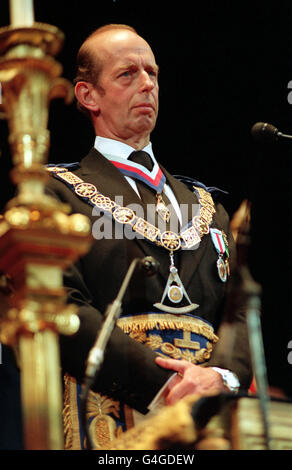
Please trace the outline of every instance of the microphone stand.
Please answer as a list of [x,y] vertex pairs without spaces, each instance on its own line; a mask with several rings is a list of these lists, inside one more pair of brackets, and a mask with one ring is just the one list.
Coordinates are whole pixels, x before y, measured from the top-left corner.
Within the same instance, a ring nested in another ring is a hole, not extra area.
[[233,279],[231,279],[230,289],[227,296],[227,301],[225,309],[225,317],[222,325],[219,331],[219,337],[221,337],[221,343],[214,352],[216,357],[228,366],[234,347],[234,331],[233,324],[235,312],[238,308],[245,309],[246,315],[246,321],[250,348],[252,365],[253,372],[256,380],[257,388],[257,392],[263,426],[265,443],[267,450],[270,450],[269,413],[269,407],[270,401],[268,391],[268,384],[260,317],[261,305],[261,286],[253,280],[247,262],[250,239],[249,232],[251,227],[247,216],[246,219],[241,222],[236,240],[237,250],[237,268],[233,274]]
[[263,426],[266,449],[270,450],[271,440],[269,426],[270,398],[268,391],[268,384],[265,359],[260,317],[261,305],[261,287],[252,278],[246,267],[241,268],[243,277],[243,292],[246,294],[247,300],[246,316],[252,363],[257,387],[257,391],[259,402]]
[[136,257],[131,263],[115,300],[110,304],[108,306],[105,313],[105,318],[103,322],[99,333],[93,346],[88,355],[87,364],[81,397],[81,410],[82,422],[86,437],[88,450],[92,450],[94,446],[90,433],[86,416],[87,402],[90,389],[100,369],[103,362],[105,350],[117,320],[122,312],[122,301],[133,274],[136,268],[137,264],[142,264],[147,276],[152,276],[156,271],[157,268],[155,259],[150,256],[142,259]]
[[261,299],[262,287],[253,278],[250,272],[247,261],[250,242],[250,222],[247,218],[241,225],[237,238],[238,260],[238,276],[240,279],[239,291],[241,291],[241,297],[246,313],[246,320],[251,356],[252,366],[257,386],[257,392],[263,427],[266,450],[270,449],[269,412],[270,397],[269,399],[267,374],[260,317],[261,313]]

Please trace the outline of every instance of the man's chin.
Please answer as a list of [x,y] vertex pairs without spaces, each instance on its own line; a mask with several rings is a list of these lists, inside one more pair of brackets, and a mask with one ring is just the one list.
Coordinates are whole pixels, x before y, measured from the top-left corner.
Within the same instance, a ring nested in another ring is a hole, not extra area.
[[156,117],[151,116],[147,115],[142,115],[144,116],[140,116],[140,118],[136,120],[135,126],[135,130],[140,134],[142,132],[148,133],[150,134],[154,128],[156,123]]

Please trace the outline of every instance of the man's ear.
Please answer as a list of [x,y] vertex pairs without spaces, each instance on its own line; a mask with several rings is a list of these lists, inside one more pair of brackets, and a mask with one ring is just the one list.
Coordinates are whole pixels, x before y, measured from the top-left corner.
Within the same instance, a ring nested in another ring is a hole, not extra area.
[[79,81],[75,86],[75,94],[76,98],[81,105],[86,108],[90,111],[94,113],[99,113],[100,109],[98,103],[98,92],[94,86],[90,83],[85,81]]

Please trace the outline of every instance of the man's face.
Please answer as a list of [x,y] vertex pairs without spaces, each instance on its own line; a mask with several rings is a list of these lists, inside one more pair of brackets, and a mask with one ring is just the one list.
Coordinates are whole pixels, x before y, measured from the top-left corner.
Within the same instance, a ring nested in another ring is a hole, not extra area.
[[120,30],[105,32],[94,40],[91,46],[94,54],[94,48],[98,48],[98,54],[102,57],[103,67],[98,82],[103,91],[96,87],[99,110],[95,128],[100,136],[126,141],[136,136],[148,139],[155,125],[158,112],[158,70],[153,53],[148,44],[140,37],[131,31]]

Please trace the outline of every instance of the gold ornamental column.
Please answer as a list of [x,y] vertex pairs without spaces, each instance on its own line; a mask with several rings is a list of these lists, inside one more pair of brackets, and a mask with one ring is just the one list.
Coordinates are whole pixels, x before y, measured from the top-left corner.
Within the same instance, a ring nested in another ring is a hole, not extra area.
[[63,449],[62,396],[62,381],[60,365],[58,338],[59,334],[72,334],[78,330],[79,321],[74,307],[66,304],[62,278],[64,270],[80,256],[88,251],[91,241],[89,220],[81,214],[69,215],[70,208],[45,195],[45,185],[48,177],[45,167],[49,147],[48,110],[52,98],[63,97],[69,103],[73,97],[72,87],[66,80],[59,78],[63,67],[52,58],[61,50],[64,35],[54,26],[38,23],[26,27],[6,27],[0,29],[0,79],[2,90],[2,110],[9,126],[9,140],[13,161],[12,181],[16,184],[16,197],[8,203],[0,223],[0,271],[7,283],[6,305],[1,301],[0,314],[0,341],[14,348],[20,369],[24,440],[26,449]]

